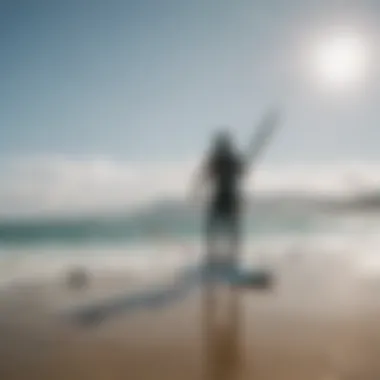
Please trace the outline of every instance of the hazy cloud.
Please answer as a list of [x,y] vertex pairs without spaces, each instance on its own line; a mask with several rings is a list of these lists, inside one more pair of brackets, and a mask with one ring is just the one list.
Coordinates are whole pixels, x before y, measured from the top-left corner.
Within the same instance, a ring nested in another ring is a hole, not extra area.
[[[92,212],[111,211],[135,208],[159,198],[181,198],[186,196],[196,167],[195,162],[159,162],[151,163],[123,162],[105,158],[75,159],[59,156],[53,157],[36,157],[13,160],[3,163],[0,173],[0,216],[20,215],[77,214]],[[354,163],[347,163],[281,166],[260,168],[248,179],[246,188],[247,192],[302,192],[324,194],[347,194],[380,188],[380,168],[378,163]]]

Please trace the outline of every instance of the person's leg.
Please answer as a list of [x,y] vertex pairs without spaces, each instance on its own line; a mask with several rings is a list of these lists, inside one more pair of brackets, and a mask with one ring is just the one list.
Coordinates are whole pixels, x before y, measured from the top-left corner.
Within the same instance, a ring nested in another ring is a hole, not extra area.
[[218,228],[220,221],[217,213],[212,208],[208,213],[206,220],[205,232],[206,238],[206,264],[211,264],[209,263],[215,262],[217,255],[216,248],[216,244]]
[[228,227],[229,254],[230,262],[232,266],[237,266],[239,261],[240,256],[241,244],[241,228],[240,217],[239,213],[234,210],[228,217],[228,224],[227,229]]

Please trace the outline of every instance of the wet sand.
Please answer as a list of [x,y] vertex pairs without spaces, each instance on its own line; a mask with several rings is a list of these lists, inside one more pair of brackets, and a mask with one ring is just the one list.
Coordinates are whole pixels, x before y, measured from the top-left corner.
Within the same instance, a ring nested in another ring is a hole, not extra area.
[[[346,273],[339,265],[333,268],[330,263],[330,271],[314,269],[313,276],[300,266],[289,271],[283,270],[274,289],[266,291],[235,289],[222,285],[209,287],[194,293],[182,300],[163,309],[116,315],[93,327],[84,327],[59,317],[56,306],[68,304],[76,297],[79,303],[88,298],[92,286],[110,293],[125,286],[126,281],[117,278],[90,285],[90,289],[75,296],[62,284],[18,287],[2,293],[0,299],[0,379],[8,380],[61,380],[134,379],[139,380],[176,379],[229,380],[247,379],[266,380],[344,379],[376,380],[380,378],[380,300],[380,280],[369,282]],[[340,277],[336,272],[340,267]]]

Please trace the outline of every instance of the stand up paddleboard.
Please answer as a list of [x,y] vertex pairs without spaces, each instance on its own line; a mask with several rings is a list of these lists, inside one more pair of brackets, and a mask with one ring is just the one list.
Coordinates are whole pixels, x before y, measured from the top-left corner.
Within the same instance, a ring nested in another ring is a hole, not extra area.
[[271,271],[267,269],[245,269],[222,262],[205,265],[204,271],[204,280],[206,283],[213,280],[218,280],[228,284],[246,289],[251,289],[270,290],[274,284],[274,279]]

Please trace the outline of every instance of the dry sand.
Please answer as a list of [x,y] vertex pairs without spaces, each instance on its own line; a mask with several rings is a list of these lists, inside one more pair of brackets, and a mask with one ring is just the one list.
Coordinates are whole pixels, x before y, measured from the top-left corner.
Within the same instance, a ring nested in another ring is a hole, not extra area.
[[371,284],[347,274],[338,276],[336,271],[344,272],[341,266],[332,267],[329,263],[330,272],[323,270],[307,273],[300,264],[291,271],[283,268],[273,291],[260,291],[229,289],[225,286],[209,287],[163,309],[116,315],[91,328],[85,328],[58,317],[57,307],[90,298],[91,287],[111,293],[126,286],[123,279],[97,280],[83,293],[74,294],[60,284],[25,286],[12,289],[2,293],[0,299],[0,380],[7,380],[80,380],[135,380],[163,379],[168,380],[217,380],[247,379],[265,380],[328,380],[339,379],[378,380],[380,376],[380,327],[379,310],[380,281]]

